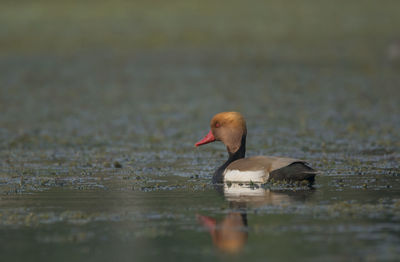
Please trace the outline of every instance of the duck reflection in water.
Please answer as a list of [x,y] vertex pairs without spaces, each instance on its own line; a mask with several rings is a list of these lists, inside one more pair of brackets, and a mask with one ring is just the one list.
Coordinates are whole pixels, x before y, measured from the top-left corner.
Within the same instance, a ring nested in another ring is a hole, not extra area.
[[244,207],[243,211],[233,211],[228,213],[222,221],[217,223],[216,219],[206,216],[201,215],[197,215],[197,218],[200,224],[202,224],[209,231],[214,245],[220,250],[229,253],[236,253],[240,251],[243,247],[247,241],[248,237],[247,222],[247,213]]
[[249,233],[248,227],[247,212],[248,208],[254,208],[271,205],[283,205],[306,200],[314,191],[313,189],[309,190],[296,191],[284,190],[272,190],[259,187],[252,187],[244,185],[234,184],[228,185],[216,186],[217,191],[223,193],[224,197],[229,203],[229,212],[221,221],[217,222],[215,218],[198,214],[197,215],[198,222],[206,228],[210,234],[214,245],[219,250],[225,253],[234,254],[239,253],[244,247],[247,242]]

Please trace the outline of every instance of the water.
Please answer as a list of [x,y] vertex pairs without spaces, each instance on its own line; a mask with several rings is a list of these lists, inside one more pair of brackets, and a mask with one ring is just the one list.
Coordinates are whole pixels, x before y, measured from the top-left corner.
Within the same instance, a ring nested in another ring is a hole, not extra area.
[[[387,48],[395,45],[398,4],[378,5],[371,1],[360,7],[357,1],[345,2],[345,9],[314,1],[295,6],[274,1],[256,2],[252,5],[230,4],[229,8],[217,7],[212,3],[171,3],[170,7],[157,8],[145,3],[130,3],[124,8],[120,5],[63,3],[62,7],[50,4],[5,4],[0,17],[15,33],[11,34],[2,26],[0,71],[0,251],[4,260],[55,261],[202,260],[239,260],[370,261],[397,261],[400,256],[400,180],[399,175],[400,77],[397,57],[387,57]],[[193,145],[209,131],[209,121],[215,113],[228,110],[240,111],[246,118],[248,127],[247,155],[274,155],[305,159],[320,172],[313,189],[281,185],[269,185],[259,188],[214,187],[211,183],[212,172],[227,158],[224,146],[216,143],[197,148]]]
[[[225,198],[209,187],[202,189],[180,189],[154,190],[149,192],[126,190],[127,191],[87,190],[83,191],[59,189],[26,195],[2,197],[1,238],[2,253],[6,258],[24,260],[102,260],[118,259],[122,261],[135,259],[152,260],[162,258],[169,261],[177,259],[210,260],[228,259],[275,260],[282,260],[301,258],[305,260],[311,259],[340,260],[356,259],[375,260],[395,260],[399,251],[399,235],[400,201],[397,197],[399,188],[389,189],[384,192],[376,187],[369,189],[356,189],[344,186],[341,190],[331,187],[332,179],[323,178],[319,180],[320,187],[314,191],[306,190],[267,190],[262,197],[259,195],[243,199],[232,196]],[[217,219],[218,224],[237,212],[247,215],[247,227],[243,222],[228,228],[228,232],[240,232],[233,239],[239,242],[231,248],[224,247],[224,243],[232,241],[231,236],[219,237],[217,243],[213,245],[210,233],[199,222],[195,215],[202,215]],[[15,252],[17,245],[19,252]]]

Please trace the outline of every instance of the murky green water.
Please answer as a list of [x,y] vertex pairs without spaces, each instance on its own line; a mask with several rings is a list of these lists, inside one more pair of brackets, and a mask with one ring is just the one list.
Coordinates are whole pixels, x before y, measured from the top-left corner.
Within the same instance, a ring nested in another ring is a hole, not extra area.
[[[168,260],[218,261],[222,260],[281,261],[398,261],[400,257],[400,117],[400,56],[396,56],[400,5],[392,0],[383,5],[367,0],[361,7],[358,1],[308,1],[301,4],[293,1],[254,1],[249,4],[233,1],[217,7],[214,2],[172,1],[167,4],[140,2],[109,4],[100,0],[98,4],[65,2],[15,3],[6,1],[0,11],[0,192],[0,253],[3,261],[143,261]],[[215,113],[227,110],[241,111],[248,121],[247,155],[275,155],[306,159],[320,171],[313,189],[289,186],[269,185],[263,188],[216,188],[210,183],[212,172],[227,158],[223,145],[217,143],[194,149],[193,144],[207,133],[209,120]]]

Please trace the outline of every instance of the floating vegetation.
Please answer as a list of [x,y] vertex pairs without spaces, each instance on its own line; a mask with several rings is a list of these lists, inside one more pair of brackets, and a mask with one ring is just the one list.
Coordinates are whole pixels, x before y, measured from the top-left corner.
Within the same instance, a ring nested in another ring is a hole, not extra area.
[[122,168],[122,164],[120,162],[116,161],[114,161],[113,166],[116,168]]

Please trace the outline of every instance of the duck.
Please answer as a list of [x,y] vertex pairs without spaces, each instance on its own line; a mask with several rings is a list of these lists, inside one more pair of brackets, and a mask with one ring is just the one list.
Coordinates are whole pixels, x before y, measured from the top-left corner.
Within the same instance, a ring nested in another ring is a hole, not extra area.
[[261,156],[245,157],[246,149],[246,144],[247,128],[245,119],[240,112],[222,112],[215,115],[211,120],[209,133],[202,139],[195,144],[196,147],[204,145],[212,142],[219,141],[225,145],[228,153],[228,160],[217,169],[213,175],[212,182],[221,184],[224,183],[258,183],[262,184],[273,181],[286,181],[290,182],[303,181],[313,184],[318,171],[312,168],[307,162],[303,160],[285,157],[267,156]]

